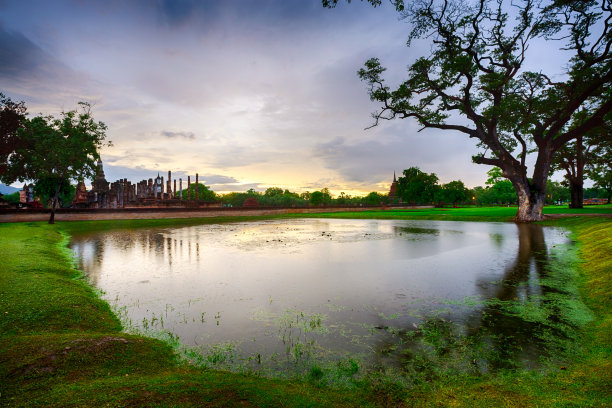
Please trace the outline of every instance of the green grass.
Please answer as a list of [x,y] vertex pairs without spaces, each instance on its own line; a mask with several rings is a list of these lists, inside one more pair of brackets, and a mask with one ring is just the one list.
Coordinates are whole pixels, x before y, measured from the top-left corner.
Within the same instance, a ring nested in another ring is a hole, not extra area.
[[[612,365],[611,361],[612,317],[610,311],[612,287],[612,219],[597,217],[574,217],[547,221],[546,224],[569,228],[578,247],[581,262],[575,266],[579,278],[572,278],[595,318],[587,324],[571,362],[563,366],[550,366],[535,370],[507,370],[488,376],[442,376],[407,388],[392,375],[375,372],[340,389],[320,385],[321,369],[313,366],[310,381],[268,379],[256,376],[198,369],[180,361],[169,344],[153,339],[123,333],[119,322],[105,302],[101,301],[73,267],[70,251],[66,247],[68,233],[119,228],[164,227],[257,219],[262,217],[224,217],[203,219],[72,222],[50,226],[43,223],[0,224],[0,406],[279,406],[295,407],[306,406],[462,406],[476,407],[503,406],[612,406]],[[481,220],[501,221],[513,218],[516,209],[501,207],[412,211],[375,211],[348,213],[313,214],[312,217]],[[567,208],[553,208],[545,212],[570,212]],[[597,210],[612,213],[610,206],[599,206]],[[590,207],[574,214],[594,213]],[[291,218],[305,215],[282,216]]]
[[[291,214],[287,216],[319,218],[384,219],[410,219],[433,220],[466,221],[505,222],[512,221],[516,215],[517,211],[517,207],[466,207],[464,208],[443,208],[421,209],[392,210],[382,211],[378,210],[355,212],[302,214],[296,215]],[[570,209],[566,206],[548,206],[544,207],[544,215],[565,214],[571,214],[577,216],[587,214],[607,214],[612,215],[612,205],[587,206],[582,209]]]

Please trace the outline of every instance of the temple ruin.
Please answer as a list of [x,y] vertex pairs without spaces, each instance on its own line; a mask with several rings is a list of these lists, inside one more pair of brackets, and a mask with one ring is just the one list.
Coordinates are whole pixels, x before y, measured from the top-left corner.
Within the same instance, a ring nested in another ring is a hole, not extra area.
[[[92,189],[87,191],[84,181],[79,181],[72,206],[78,208],[120,208],[153,207],[221,207],[221,202],[205,202],[199,200],[197,187],[195,190],[195,197],[191,198],[191,177],[188,175],[186,197],[183,188],[183,180],[179,178],[179,187],[177,191],[176,180],[172,180],[172,174],[170,170],[166,180],[158,173],[157,177],[144,180],[134,184],[126,179],[122,179],[109,183],[105,177],[102,161],[98,159],[98,168],[96,177],[92,182]],[[198,174],[195,175],[196,186],[198,182]]]

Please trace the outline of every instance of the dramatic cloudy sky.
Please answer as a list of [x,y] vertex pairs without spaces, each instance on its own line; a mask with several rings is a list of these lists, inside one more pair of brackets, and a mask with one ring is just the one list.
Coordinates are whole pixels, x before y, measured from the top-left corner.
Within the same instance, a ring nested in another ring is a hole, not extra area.
[[[134,182],[171,170],[176,178],[197,173],[217,192],[278,186],[300,191],[324,188],[352,193],[387,190],[394,172],[416,165],[426,172],[435,172],[443,183],[461,178],[468,186],[483,185],[488,167],[472,164],[470,158],[476,151],[474,142],[459,134],[430,131],[419,132],[415,121],[396,120],[365,131],[377,106],[368,99],[365,85],[355,74],[367,59],[377,55],[389,69],[387,77],[392,85],[403,78],[407,64],[430,49],[426,41],[407,49],[406,41],[410,26],[387,5],[375,9],[358,1],[325,10],[318,0],[230,0],[216,1],[178,0],[104,1],[68,0],[0,0],[0,90],[15,100],[25,100],[31,114],[58,112],[75,108],[80,100],[93,103],[95,119],[105,121],[113,146],[104,148],[102,156],[108,181],[126,177]],[[530,55],[533,66],[559,70],[560,63],[535,44]]]

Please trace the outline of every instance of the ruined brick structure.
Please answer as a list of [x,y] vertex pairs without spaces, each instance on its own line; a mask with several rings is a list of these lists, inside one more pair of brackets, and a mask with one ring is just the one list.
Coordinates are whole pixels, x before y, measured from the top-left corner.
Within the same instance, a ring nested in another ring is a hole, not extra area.
[[[126,179],[121,179],[109,184],[105,177],[102,163],[99,159],[97,174],[92,183],[92,191],[86,192],[85,184],[80,182],[72,206],[90,208],[123,208],[146,207],[220,207],[222,203],[212,203],[200,202],[197,197],[193,200],[184,200],[182,188],[182,179],[179,179],[179,189],[177,193],[178,197],[173,194],[171,171],[168,171],[168,177],[166,181],[159,173],[155,179],[151,178],[133,184]],[[188,177],[188,189],[190,185],[190,177]],[[174,180],[174,190],[176,190],[176,180]]]
[[393,181],[390,188],[388,196],[389,198],[389,202],[391,202],[391,203],[397,200],[397,180],[395,172],[394,171]]

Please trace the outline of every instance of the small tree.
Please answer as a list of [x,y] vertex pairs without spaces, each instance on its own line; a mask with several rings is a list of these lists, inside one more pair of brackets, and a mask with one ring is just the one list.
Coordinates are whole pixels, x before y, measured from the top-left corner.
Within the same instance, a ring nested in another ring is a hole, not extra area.
[[[215,202],[218,198],[215,192],[209,189],[209,187],[201,183],[197,184],[198,197],[199,201],[210,202]],[[189,186],[191,200],[195,200],[196,194],[196,184],[194,183]],[[178,191],[175,195],[176,198],[178,198]],[[186,196],[189,197],[189,195]]]
[[71,180],[76,180],[93,177],[97,170],[96,161],[99,157],[99,149],[104,145],[106,126],[103,122],[96,122],[91,115],[91,107],[88,103],[80,102],[80,111],[74,110],[62,113],[58,119],[51,116],[38,116],[24,122],[18,133],[21,143],[9,156],[6,171],[0,178],[4,182],[8,184],[18,181],[32,180],[37,183],[47,180],[55,180],[56,184],[52,196],[51,213],[49,223],[54,224],[55,209],[62,186]]

